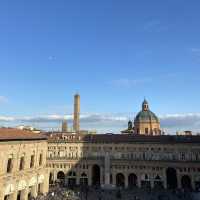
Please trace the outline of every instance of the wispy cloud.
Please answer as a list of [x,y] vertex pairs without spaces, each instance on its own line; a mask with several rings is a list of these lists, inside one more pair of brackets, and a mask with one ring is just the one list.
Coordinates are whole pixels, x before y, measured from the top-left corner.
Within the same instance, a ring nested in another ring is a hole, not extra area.
[[178,77],[180,74],[172,72],[170,73],[159,75],[152,77],[145,77],[136,79],[122,78],[116,79],[109,82],[109,85],[117,87],[131,88],[139,85],[149,84],[150,83],[156,81],[156,82],[161,81],[163,82],[165,80],[169,81],[169,79],[171,80]]
[[160,116],[161,121],[161,125],[163,125],[164,127],[168,127],[181,128],[179,129],[186,127],[184,128],[199,129],[200,131],[200,113],[187,113],[183,114],[170,114],[162,116]]
[[[81,115],[80,119],[82,128],[90,130],[93,129],[97,130],[99,132],[107,132],[111,130],[115,132],[119,132],[127,127],[127,123],[130,118],[130,113],[106,113],[108,114],[102,113],[86,113]],[[184,114],[168,114],[159,116],[161,124],[161,127],[165,130],[169,130],[169,132],[175,132],[178,130],[185,130],[187,129],[195,131],[200,132],[200,113],[186,113]],[[59,125],[63,119],[67,119],[68,123],[72,125],[73,116],[71,114],[63,116],[64,115],[57,115],[53,114],[51,115],[23,117],[0,116],[0,120],[1,124],[7,123],[8,124],[27,124],[31,125],[33,124],[38,127],[44,128],[48,130],[50,127]],[[135,114],[131,112],[132,120],[133,120]]]
[[119,87],[126,87],[128,88],[140,85],[141,84],[143,84],[151,82],[152,80],[151,78],[137,79],[119,78],[121,79],[117,79],[110,82],[111,85]]
[[4,96],[0,96],[0,103],[7,103],[8,102],[8,98]]
[[190,51],[194,54],[192,55],[199,56],[200,56],[200,48],[191,48]]
[[196,53],[200,53],[200,48],[191,48],[191,51]]
[[168,27],[162,23],[161,22],[161,21],[157,19],[153,19],[151,20],[146,22],[143,26],[143,30],[149,32],[157,32],[164,31],[168,29]]
[[56,60],[56,56],[51,55],[52,56],[47,57],[49,58],[47,59],[51,61]]

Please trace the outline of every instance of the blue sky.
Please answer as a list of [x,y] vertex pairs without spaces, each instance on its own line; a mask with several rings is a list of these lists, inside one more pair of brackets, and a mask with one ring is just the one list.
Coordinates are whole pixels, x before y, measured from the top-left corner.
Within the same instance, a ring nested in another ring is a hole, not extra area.
[[[164,1],[156,0],[124,0],[103,0],[99,1],[93,0],[77,1],[60,0],[26,1],[0,1],[0,8],[0,113],[0,117],[13,117],[57,115],[68,114],[72,112],[73,94],[78,91],[81,95],[81,108],[82,114],[87,113],[105,115],[105,113],[116,116],[116,112],[131,116],[140,109],[144,95],[148,100],[153,111],[160,116],[168,114],[179,116],[198,115],[200,111],[199,101],[200,97],[199,89],[200,81],[199,75],[200,55],[200,2],[196,0],[191,1],[177,0],[168,0]],[[92,124],[96,129],[107,130],[101,121],[96,124]],[[199,118],[196,125],[191,124],[186,127],[196,130],[200,129]],[[111,129],[117,130],[118,122],[111,125]],[[2,120],[0,124],[4,125],[7,120]],[[125,119],[121,126],[126,126]],[[179,129],[178,125],[174,128]]]

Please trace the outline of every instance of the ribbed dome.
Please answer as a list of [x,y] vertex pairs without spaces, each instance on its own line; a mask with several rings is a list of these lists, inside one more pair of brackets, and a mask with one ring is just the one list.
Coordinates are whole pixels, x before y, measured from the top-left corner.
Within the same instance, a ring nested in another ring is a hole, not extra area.
[[157,116],[152,112],[150,110],[146,110],[146,111],[143,110],[141,111],[137,114],[135,118],[135,122],[151,122],[149,121],[154,122],[152,121],[156,122],[159,122],[159,120]]

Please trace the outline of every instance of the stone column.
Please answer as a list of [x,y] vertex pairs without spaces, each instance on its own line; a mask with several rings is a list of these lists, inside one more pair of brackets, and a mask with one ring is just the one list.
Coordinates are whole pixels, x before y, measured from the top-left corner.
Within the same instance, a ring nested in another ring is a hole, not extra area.
[[54,184],[57,179],[57,172],[55,170],[53,173],[53,182]]
[[191,186],[193,190],[197,189],[195,187],[195,176],[191,176],[190,179],[191,177]]
[[104,175],[103,170],[104,172],[103,166],[100,165],[100,184],[101,186],[104,185],[104,180],[105,182],[104,178]]
[[125,188],[128,188],[128,175],[126,174],[124,175],[125,181]]
[[167,189],[167,181],[166,170],[165,168],[162,174],[164,176],[160,176],[162,177],[161,180],[163,181],[163,185],[164,189]]
[[137,178],[138,188],[141,188],[141,174],[138,174]]
[[181,189],[182,185],[181,187],[181,175],[179,174],[177,174],[177,185],[178,189]]
[[92,166],[90,164],[88,167],[88,185],[91,186],[92,184],[92,173],[91,175]]
[[9,200],[17,200],[17,195],[18,191],[13,191],[15,192],[9,195]]
[[37,197],[37,185],[35,185],[31,187],[31,196],[33,197]]
[[68,184],[68,180],[67,175],[65,175],[64,184],[65,185],[67,186]]
[[154,186],[154,179],[152,177],[150,180],[150,186],[153,190]]
[[4,186],[0,185],[0,200],[4,200],[4,194],[3,187]]
[[48,174],[46,176],[48,177],[44,180],[43,187],[43,193],[47,193],[49,190],[49,179]]
[[114,172],[112,173],[113,179],[113,184],[116,188],[116,173]]
[[104,165],[105,166],[104,173],[104,183],[105,187],[109,187],[110,185],[110,156],[108,152],[107,152],[105,156],[105,160]]
[[20,200],[27,200],[28,198],[28,188],[25,188],[25,189],[21,191],[21,193]]
[[163,185],[164,189],[167,189],[167,181],[165,177],[163,180]]
[[76,184],[79,185],[80,185],[80,179],[81,175],[80,177],[79,173],[76,179]]

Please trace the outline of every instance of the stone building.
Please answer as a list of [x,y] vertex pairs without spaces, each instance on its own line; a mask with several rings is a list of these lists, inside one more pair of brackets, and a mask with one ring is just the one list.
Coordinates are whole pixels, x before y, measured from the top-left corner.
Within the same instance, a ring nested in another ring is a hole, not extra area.
[[128,122],[128,129],[122,132],[123,134],[83,134],[79,131],[74,134],[70,133],[49,133],[48,142],[47,165],[49,172],[49,178],[50,184],[56,181],[68,186],[83,185],[98,185],[104,188],[129,187],[142,187],[174,189],[176,188],[195,189],[200,189],[200,136],[188,135],[181,136],[171,135],[161,135],[159,118],[154,113],[150,111],[148,103],[145,99],[142,105],[142,110],[136,116],[134,122],[134,127],[131,121]]
[[31,196],[36,197],[40,193],[47,193],[49,184],[48,171],[46,167],[47,143],[47,138],[40,134],[34,133],[30,131],[8,128],[0,128],[0,163],[1,161],[0,170],[0,200],[27,200]]
[[177,136],[161,135],[157,136],[126,134],[98,134],[94,135],[72,134],[59,134],[54,133],[48,140],[48,145],[47,164],[50,174],[50,183],[57,181],[69,186],[80,185],[98,185],[105,188],[126,187],[138,187],[165,188],[172,189],[179,188],[196,189],[200,188],[200,136]]

